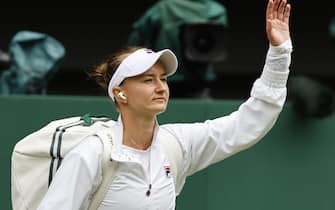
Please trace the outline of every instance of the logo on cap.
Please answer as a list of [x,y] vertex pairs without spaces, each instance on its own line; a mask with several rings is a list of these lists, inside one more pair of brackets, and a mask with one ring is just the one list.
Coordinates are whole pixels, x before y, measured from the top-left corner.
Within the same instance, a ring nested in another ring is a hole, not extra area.
[[153,53],[154,52],[150,49],[146,48],[145,49],[144,48],[145,52],[149,53]]

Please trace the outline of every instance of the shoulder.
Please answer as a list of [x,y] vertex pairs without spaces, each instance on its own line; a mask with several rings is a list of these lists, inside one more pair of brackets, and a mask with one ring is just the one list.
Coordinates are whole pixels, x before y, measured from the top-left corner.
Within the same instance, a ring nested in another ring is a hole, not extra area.
[[103,152],[103,145],[99,138],[100,137],[98,137],[94,135],[90,135],[84,139],[66,155],[65,158],[68,156],[74,158],[79,159],[84,162],[89,162],[99,160]]
[[165,129],[178,138],[185,137],[190,135],[195,132],[200,130],[200,131],[204,129],[204,128],[208,122],[208,120],[204,122],[180,123],[171,123],[160,125],[161,128]]
[[[159,137],[159,138],[170,139],[174,139],[179,145],[184,152],[186,147],[185,142],[187,142],[187,141],[191,127],[189,127],[189,124],[177,123],[171,123],[173,124],[168,124],[160,125],[160,129],[161,131]],[[164,131],[166,132],[161,132]]]

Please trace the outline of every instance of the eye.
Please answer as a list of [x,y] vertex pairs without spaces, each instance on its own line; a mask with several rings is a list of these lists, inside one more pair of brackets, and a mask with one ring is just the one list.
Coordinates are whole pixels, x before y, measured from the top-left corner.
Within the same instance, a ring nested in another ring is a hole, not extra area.
[[151,78],[148,78],[144,79],[145,84],[146,83],[149,83],[153,81],[153,79]]

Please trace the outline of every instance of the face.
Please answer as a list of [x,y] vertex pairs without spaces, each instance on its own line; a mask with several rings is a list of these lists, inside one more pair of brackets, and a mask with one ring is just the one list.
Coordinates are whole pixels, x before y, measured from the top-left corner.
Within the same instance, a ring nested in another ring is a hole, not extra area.
[[169,88],[167,82],[167,77],[164,70],[164,66],[159,62],[151,68],[142,74],[140,75],[128,78],[124,81],[121,87],[127,98],[127,107],[139,114],[143,114],[151,116],[156,115],[166,110],[167,105],[169,97]]

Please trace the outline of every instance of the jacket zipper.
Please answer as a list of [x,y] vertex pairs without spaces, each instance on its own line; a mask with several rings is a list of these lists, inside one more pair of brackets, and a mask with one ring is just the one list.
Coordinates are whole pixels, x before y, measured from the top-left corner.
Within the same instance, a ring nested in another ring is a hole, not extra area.
[[151,193],[152,186],[151,179],[151,150],[149,154],[148,165],[148,173],[149,171],[148,176],[148,184],[149,182],[147,193],[146,191],[146,196],[147,196],[149,197]]
[[146,196],[150,196],[151,192],[151,190],[152,184],[149,184],[148,191],[147,189]]

